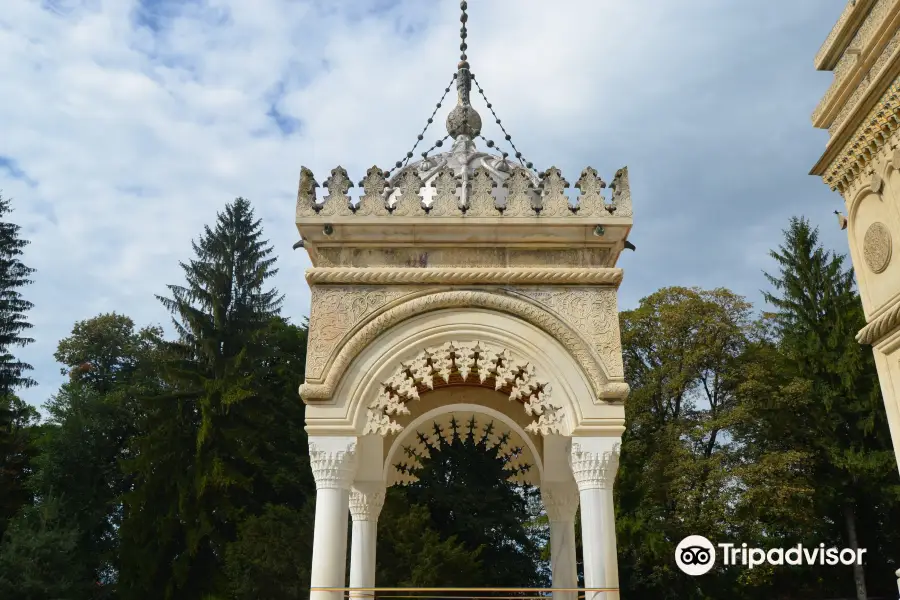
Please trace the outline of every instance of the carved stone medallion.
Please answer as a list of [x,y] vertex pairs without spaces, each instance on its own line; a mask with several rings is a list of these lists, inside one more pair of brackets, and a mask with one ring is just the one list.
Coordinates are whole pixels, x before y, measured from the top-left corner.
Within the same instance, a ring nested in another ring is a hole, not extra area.
[[887,267],[890,261],[892,252],[892,246],[891,235],[886,225],[880,222],[875,222],[870,225],[865,234],[863,242],[863,253],[866,264],[872,272],[877,274],[883,272]]

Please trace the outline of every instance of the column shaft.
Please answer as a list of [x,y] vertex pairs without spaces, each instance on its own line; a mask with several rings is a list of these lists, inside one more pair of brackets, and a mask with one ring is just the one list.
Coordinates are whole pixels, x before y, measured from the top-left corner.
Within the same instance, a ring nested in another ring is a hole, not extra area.
[[318,437],[310,438],[310,462],[317,488],[312,556],[310,600],[339,600],[344,596],[342,591],[314,591],[318,588],[344,588],[346,583],[347,531],[350,491],[351,484],[354,478],[357,464],[356,451],[356,439],[347,437]]
[[352,530],[350,579],[350,588],[363,588],[359,591],[351,591],[350,598],[374,598],[374,593],[368,590],[375,587],[377,535],[377,521],[384,502],[385,490],[383,482],[360,482],[355,484],[350,496],[350,511],[353,521]]
[[[541,488],[543,503],[550,522],[550,533],[552,587],[557,590],[564,589],[574,589],[578,588],[575,530],[575,518],[579,501],[578,491],[574,481],[567,482],[543,482]],[[554,591],[553,600],[577,600],[577,592],[566,592]]]

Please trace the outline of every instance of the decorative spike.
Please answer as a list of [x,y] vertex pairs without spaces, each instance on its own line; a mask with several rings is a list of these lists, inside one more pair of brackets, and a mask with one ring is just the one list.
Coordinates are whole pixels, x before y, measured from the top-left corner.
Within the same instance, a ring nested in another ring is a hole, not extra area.
[[508,189],[505,207],[503,214],[507,217],[521,217],[534,216],[537,203],[537,195],[535,192],[530,174],[525,169],[517,168],[511,172],[509,176],[503,184],[504,188]]
[[399,195],[396,200],[391,214],[395,216],[413,216],[420,215],[424,213],[425,208],[421,194],[421,190],[423,186],[422,178],[414,168],[409,168],[400,174],[398,180],[398,185]]
[[541,191],[542,191],[540,216],[555,217],[571,216],[574,212],[563,189],[569,188],[569,184],[562,176],[558,168],[552,167],[545,172],[541,182]]
[[627,167],[623,167],[617,171],[611,185],[614,189],[614,193],[612,198],[612,202],[615,207],[616,216],[625,217],[632,217],[633,213]]
[[301,167],[301,171],[298,188],[296,212],[297,217],[313,216],[318,214],[322,207],[321,205],[317,203],[315,189],[319,187],[311,170],[306,167]]
[[605,199],[602,194],[602,189],[606,187],[606,183],[599,177],[596,170],[591,167],[588,167],[583,170],[579,179],[575,184],[575,188],[579,190],[580,194],[578,201],[578,212],[579,216],[597,216],[599,217],[608,215],[608,208],[605,204]]
[[460,183],[453,170],[445,166],[438,170],[437,174],[430,184],[436,190],[432,200],[430,210],[430,214],[434,216],[460,216],[462,211],[458,194]]
[[366,177],[360,182],[360,186],[363,188],[364,192],[356,209],[356,214],[363,216],[385,216],[389,214],[386,204],[385,192],[389,187],[383,171],[376,166],[372,166],[367,171]]
[[355,209],[347,192],[353,185],[348,176],[346,171],[343,167],[339,166],[332,170],[330,176],[325,182],[325,186],[329,193],[325,198],[322,208],[318,211],[320,216],[348,216],[352,215]]
[[481,166],[475,169],[471,182],[471,193],[468,200],[468,205],[464,216],[471,217],[481,217],[500,216],[499,210],[496,205],[496,200],[493,194],[493,190],[496,186],[496,182],[485,167]]

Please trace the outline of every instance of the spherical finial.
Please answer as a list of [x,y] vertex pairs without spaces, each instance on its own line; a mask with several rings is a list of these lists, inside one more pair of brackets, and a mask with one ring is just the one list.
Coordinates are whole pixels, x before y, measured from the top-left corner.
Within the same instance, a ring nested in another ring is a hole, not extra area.
[[449,114],[446,122],[448,134],[455,139],[462,135],[472,138],[480,134],[482,124],[480,116],[472,106],[467,104],[458,104]]

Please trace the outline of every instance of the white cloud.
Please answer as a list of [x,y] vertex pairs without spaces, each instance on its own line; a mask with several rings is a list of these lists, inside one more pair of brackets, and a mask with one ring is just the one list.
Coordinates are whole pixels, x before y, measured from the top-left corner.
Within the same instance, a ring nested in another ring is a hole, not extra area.
[[[190,257],[190,241],[226,202],[239,195],[251,199],[281,258],[277,284],[287,295],[286,309],[299,318],[309,309],[303,272],[309,263],[303,252],[294,252],[293,197],[301,163],[322,177],[339,163],[357,180],[373,162],[388,168],[409,149],[453,73],[458,57],[458,2],[447,0],[296,2],[285,0],[134,0],[7,2],[0,16],[0,70],[5,90],[0,105],[0,156],[15,163],[23,176],[0,167],[0,190],[14,199],[15,217],[32,243],[25,258],[39,272],[27,295],[36,305],[31,317],[37,342],[22,353],[42,385],[23,394],[35,405],[44,401],[61,381],[51,353],[76,320],[116,309],[141,323],[168,321],[153,295],[182,280],[177,262]],[[623,163],[630,166],[636,211],[635,254],[622,258],[627,271],[621,302],[627,307],[659,287],[676,283],[730,287],[753,296],[762,285],[758,262],[744,255],[775,245],[788,215],[806,212],[823,224],[825,242],[843,250],[845,242],[830,220],[835,201],[820,182],[806,175],[825,142],[809,125],[809,115],[829,79],[812,69],[812,57],[842,8],[845,0],[735,3],[716,1],[491,0],[470,2],[468,53],[472,67],[518,147],[540,168],[556,163],[572,181],[588,163],[608,177]],[[454,95],[453,89],[422,144],[443,137],[443,121]],[[479,105],[488,138],[502,139],[487,110]],[[272,117],[273,109],[295,128],[285,135]]]

